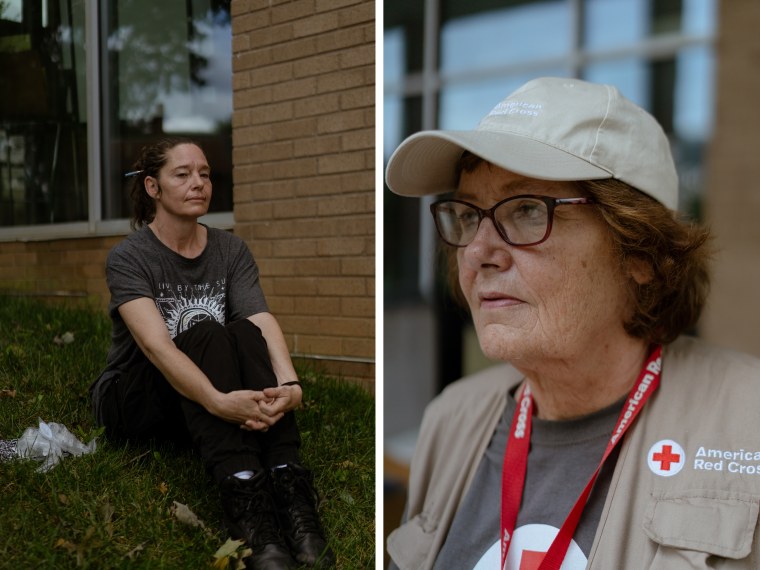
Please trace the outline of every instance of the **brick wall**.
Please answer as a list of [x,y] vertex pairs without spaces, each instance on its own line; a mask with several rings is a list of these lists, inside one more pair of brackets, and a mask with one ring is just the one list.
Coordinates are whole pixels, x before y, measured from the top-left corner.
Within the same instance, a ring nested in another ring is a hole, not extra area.
[[718,252],[713,267],[713,287],[700,329],[703,336],[716,343],[760,355],[760,336],[757,331],[760,320],[760,302],[758,296],[760,289],[760,223],[760,162],[758,158],[757,132],[760,128],[760,114],[756,108],[760,97],[760,75],[756,71],[760,56],[760,37],[757,33],[757,24],[760,20],[760,4],[755,0],[733,0],[720,3],[719,28],[716,46],[716,94],[715,127],[709,153],[706,204],[706,218],[714,235]]
[[46,296],[84,297],[95,296],[105,308],[109,297],[106,284],[104,267],[107,253],[123,237],[98,237],[96,238],[66,239],[51,241],[17,242],[0,243],[0,292]]
[[233,118],[233,144],[235,233],[246,240],[261,268],[263,290],[283,329],[292,352],[303,355],[327,371],[358,380],[370,388],[374,387],[374,88],[374,2],[351,0],[232,0],[234,113]]

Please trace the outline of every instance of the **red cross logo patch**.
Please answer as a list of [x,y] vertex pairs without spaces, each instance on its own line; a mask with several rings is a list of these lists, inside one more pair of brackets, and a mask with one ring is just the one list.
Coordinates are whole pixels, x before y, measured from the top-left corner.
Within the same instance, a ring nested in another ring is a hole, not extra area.
[[676,442],[672,440],[660,440],[649,449],[647,460],[650,470],[657,475],[667,477],[677,474],[685,465],[686,455],[683,448]]

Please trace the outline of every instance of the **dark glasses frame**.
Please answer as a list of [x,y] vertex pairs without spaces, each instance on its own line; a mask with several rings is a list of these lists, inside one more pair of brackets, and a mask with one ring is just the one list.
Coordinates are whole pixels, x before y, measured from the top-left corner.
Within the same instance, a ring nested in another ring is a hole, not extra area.
[[[484,209],[464,200],[452,199],[439,200],[429,206],[439,235],[444,242],[455,247],[465,247],[470,244],[475,237],[484,218],[490,218],[500,237],[509,245],[520,247],[537,245],[547,240],[552,230],[554,209],[558,206],[565,205],[587,205],[596,203],[593,198],[588,197],[566,198],[557,198],[540,195],[525,194],[511,197],[500,201],[490,208]],[[493,212],[502,205],[508,202],[525,198],[540,200],[547,206],[547,218],[546,231],[541,239],[527,243],[516,243],[510,240],[504,229],[497,221]],[[448,241],[444,236],[438,220],[438,213],[444,204],[457,203],[466,205],[478,213],[478,224],[471,240],[466,243],[459,244]]]

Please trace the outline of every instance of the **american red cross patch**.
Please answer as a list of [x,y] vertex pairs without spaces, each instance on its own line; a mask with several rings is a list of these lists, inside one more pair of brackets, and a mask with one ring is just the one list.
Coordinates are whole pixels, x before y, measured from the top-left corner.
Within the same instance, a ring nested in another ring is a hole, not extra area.
[[647,461],[650,470],[657,475],[667,477],[675,475],[685,466],[686,456],[685,452],[681,445],[674,441],[666,439],[667,440],[661,440],[652,445],[648,452]]

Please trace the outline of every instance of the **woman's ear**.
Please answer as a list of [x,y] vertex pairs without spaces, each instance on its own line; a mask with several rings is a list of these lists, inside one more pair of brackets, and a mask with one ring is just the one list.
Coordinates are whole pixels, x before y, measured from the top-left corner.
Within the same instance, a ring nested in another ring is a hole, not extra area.
[[639,257],[633,257],[627,260],[628,272],[632,279],[639,285],[644,285],[650,282],[653,278],[653,271],[650,263]]
[[144,179],[144,186],[147,193],[151,198],[156,199],[160,196],[160,188],[155,178],[151,176],[146,176]]

